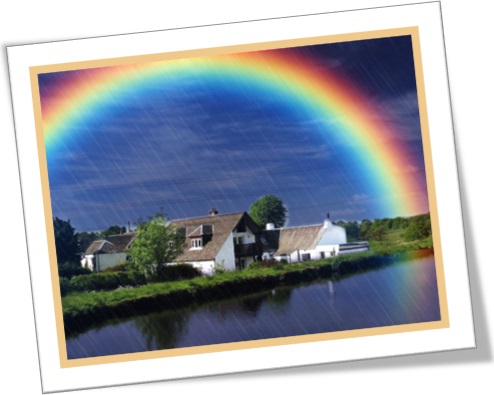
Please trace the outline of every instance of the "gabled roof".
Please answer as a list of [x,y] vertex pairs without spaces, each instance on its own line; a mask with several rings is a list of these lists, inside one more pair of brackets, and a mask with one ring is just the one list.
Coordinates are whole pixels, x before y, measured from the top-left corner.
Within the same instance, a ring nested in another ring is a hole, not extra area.
[[316,225],[314,226],[309,226],[289,228],[282,228],[280,233],[279,246],[278,250],[275,254],[275,256],[290,254],[297,250],[308,250],[315,249],[324,232],[323,225]]
[[133,241],[137,235],[137,232],[129,232],[124,234],[108,236],[104,239],[119,247],[123,249],[127,249]]
[[[242,220],[253,230],[257,232],[258,228],[251,218],[244,212],[229,214],[215,215],[170,221],[178,228],[185,228],[186,236],[183,247],[183,251],[174,261],[178,262],[197,261],[205,261],[214,260],[229,236],[241,222]],[[207,243],[200,249],[190,249],[190,238],[202,235],[208,235]]]
[[107,241],[107,240],[102,239],[100,240],[96,240],[92,242],[90,246],[86,249],[85,255],[92,255],[102,253],[108,253],[121,252],[120,248]]
[[110,253],[121,252],[125,251],[135,238],[137,234],[136,232],[130,232],[125,234],[108,236],[104,239],[94,240],[85,251],[85,255],[93,255],[99,253]]
[[92,239],[86,238],[82,240],[80,240],[80,247],[82,252],[85,252],[89,247],[96,239],[97,238],[90,238]]

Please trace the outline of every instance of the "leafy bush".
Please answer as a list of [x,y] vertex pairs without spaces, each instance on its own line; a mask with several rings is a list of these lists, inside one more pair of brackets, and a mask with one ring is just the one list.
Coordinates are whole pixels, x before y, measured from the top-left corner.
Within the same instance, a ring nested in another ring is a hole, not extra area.
[[60,292],[62,297],[68,294],[70,289],[70,280],[65,277],[61,277],[59,278],[60,284]]
[[126,261],[123,261],[114,266],[108,267],[102,270],[101,273],[118,272],[125,271],[129,271],[133,270],[133,266],[134,267],[131,263]]
[[249,264],[248,270],[249,269],[253,270],[257,269],[270,268],[278,269],[282,269],[283,267],[287,262],[285,259],[278,261],[276,259],[273,258],[260,261],[255,261]]
[[125,287],[129,286],[133,287],[146,284],[146,279],[144,275],[136,271],[119,271],[115,272],[103,272],[86,276],[75,276],[70,280],[68,292],[85,292],[92,291],[113,290],[121,287]]
[[191,279],[202,275],[201,271],[189,264],[175,264],[177,265],[158,266],[156,273],[153,277],[152,281],[159,282],[176,281],[180,280]]
[[213,268],[213,274],[216,275],[226,273],[227,271],[224,266],[224,261],[223,259],[220,263],[216,262]]
[[63,277],[69,279],[70,279],[75,276],[82,275],[88,275],[92,273],[92,271],[79,265],[80,264],[70,263],[64,263],[59,265],[58,264],[58,268],[59,278]]

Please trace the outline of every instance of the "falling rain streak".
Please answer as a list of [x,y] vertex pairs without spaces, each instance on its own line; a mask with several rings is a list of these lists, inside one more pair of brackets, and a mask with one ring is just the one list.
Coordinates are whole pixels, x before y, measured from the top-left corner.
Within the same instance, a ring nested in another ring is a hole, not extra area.
[[[48,120],[45,129],[50,131],[50,119],[65,117],[64,106],[89,92],[94,96],[91,108],[79,111],[60,130],[46,139],[48,171],[53,216],[70,220],[77,231],[98,231],[114,224],[126,224],[152,215],[161,208],[171,219],[200,216],[215,206],[223,213],[246,211],[255,200],[266,194],[277,194],[288,208],[289,224],[293,226],[319,222],[322,214],[331,211],[336,219],[357,220],[419,214],[428,211],[427,193],[412,47],[410,36],[397,37],[291,48],[254,53],[250,64],[248,55],[226,57],[229,67],[221,68],[221,61],[213,64],[213,72],[202,58],[184,63],[185,71],[178,67],[169,76],[166,62],[163,71],[148,81],[146,71],[136,73],[134,85],[124,79],[114,82],[112,73],[130,78],[133,74],[124,68],[87,69],[41,74],[39,80],[43,117]],[[323,88],[330,96],[339,89],[359,101],[346,112],[316,110],[317,103],[300,80],[314,78],[315,89],[329,79],[335,83]],[[375,109],[364,114],[363,127],[357,133],[345,126],[360,116],[365,107]],[[384,156],[395,158],[400,168],[381,165],[381,171],[375,170]],[[373,121],[385,127],[375,127],[371,138],[363,139]],[[276,76],[287,71],[292,80],[279,81]],[[255,64],[252,72],[245,66]]]

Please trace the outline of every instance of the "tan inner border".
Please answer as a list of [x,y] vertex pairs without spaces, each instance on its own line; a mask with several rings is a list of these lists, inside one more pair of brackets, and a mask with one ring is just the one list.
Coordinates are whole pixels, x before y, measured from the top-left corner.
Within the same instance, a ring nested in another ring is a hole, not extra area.
[[[449,327],[449,319],[437,206],[424,82],[418,26],[402,28],[317,37],[193,50],[156,54],[143,55],[31,67],[30,71],[41,179],[52,284],[57,333],[59,347],[60,367],[64,368],[188,355],[304,343],[369,336],[438,329]],[[244,52],[360,40],[393,37],[411,35],[412,41],[420,118],[430,212],[441,317],[440,321],[355,330],[308,335],[190,347],[99,357],[95,357],[71,360],[67,359],[63,320],[63,315],[59,283],[53,225],[49,184],[38,81],[38,74],[88,68],[105,67],[138,63]]]

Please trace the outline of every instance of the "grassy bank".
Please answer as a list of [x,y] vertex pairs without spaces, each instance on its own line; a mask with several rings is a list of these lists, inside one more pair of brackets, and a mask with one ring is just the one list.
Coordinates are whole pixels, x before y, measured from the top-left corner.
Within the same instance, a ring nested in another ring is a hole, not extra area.
[[174,309],[197,303],[203,303],[271,289],[278,286],[299,284],[325,278],[335,277],[340,278],[378,268],[393,262],[395,258],[394,254],[381,255],[374,252],[362,253],[303,263],[285,265],[281,268],[269,268],[222,273],[209,277],[202,277],[189,280],[150,284],[135,288],[96,292],[76,293],[70,294],[62,298],[65,329],[68,333],[81,331],[108,319],[126,317],[142,314],[165,309]]
[[407,242],[402,239],[402,232],[398,231],[392,231],[387,234],[383,241],[370,241],[371,251],[379,255],[384,255],[395,254],[410,251],[430,248],[434,247],[433,246],[432,236],[421,240],[416,240]]

